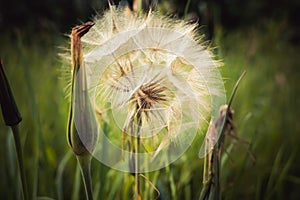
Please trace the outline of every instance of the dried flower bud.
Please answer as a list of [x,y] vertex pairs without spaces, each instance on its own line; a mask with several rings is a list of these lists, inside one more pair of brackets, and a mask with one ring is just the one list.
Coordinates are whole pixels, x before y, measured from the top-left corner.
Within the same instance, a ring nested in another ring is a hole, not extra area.
[[11,90],[6,76],[3,68],[1,58],[0,61],[0,101],[2,112],[3,118],[5,122],[6,125],[10,126],[14,126],[18,124],[22,119],[16,104]]

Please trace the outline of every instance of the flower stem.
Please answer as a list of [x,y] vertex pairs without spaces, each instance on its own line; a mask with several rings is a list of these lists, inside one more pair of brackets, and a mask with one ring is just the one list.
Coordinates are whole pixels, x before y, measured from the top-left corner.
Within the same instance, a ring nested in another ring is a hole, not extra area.
[[137,104],[137,113],[136,117],[137,123],[137,129],[135,137],[136,140],[134,141],[136,142],[135,147],[135,156],[136,154],[135,161],[135,192],[136,200],[141,200],[140,185],[140,172],[139,174],[140,168],[140,162],[139,157],[141,138],[140,139],[141,133],[142,119],[139,104]]
[[136,189],[136,195],[137,199],[136,197],[137,200],[141,199],[140,190],[140,185],[139,170],[139,166],[140,166],[138,153],[140,148],[140,138],[138,135],[137,140],[136,157],[136,161],[135,165],[136,163],[135,170],[136,168],[135,179],[136,184],[135,187],[136,185],[135,191]]
[[[206,142],[207,147],[206,148],[206,156],[204,159],[203,185],[199,200],[207,200],[214,199],[218,200],[221,199],[220,180],[221,168],[220,164],[221,156],[220,152],[221,146],[224,142],[225,132],[228,126],[228,120],[231,104],[235,95],[240,82],[245,75],[247,71],[244,71],[239,78],[234,87],[228,102],[225,112],[220,112],[220,115],[216,122],[212,122],[213,129],[210,129],[210,132],[206,133],[210,136]],[[212,141],[212,138],[216,138],[216,135],[220,135],[217,142]],[[210,147],[213,147],[211,153],[210,151]]]
[[[95,134],[97,133],[97,129],[94,125],[94,117],[91,111],[88,96],[86,92],[86,81],[83,56],[82,48],[81,37],[86,34],[89,30],[94,24],[93,22],[87,22],[87,23],[77,26],[72,29],[71,38],[71,56],[72,60],[71,64],[73,73],[72,75],[71,96],[71,102],[69,118],[68,125],[68,140],[71,147],[76,156],[79,163],[84,184],[87,198],[89,200],[93,199],[91,176],[90,166],[91,164],[91,155],[89,151],[94,148],[95,142]],[[80,126],[84,127],[86,132],[85,131],[84,137],[89,139],[90,143],[88,144],[83,144],[78,132],[78,127],[75,126],[75,122],[76,114],[80,117]],[[78,104],[75,107],[75,102]]]
[[185,6],[184,13],[184,17],[186,20],[188,12],[188,11],[191,1],[192,0],[187,0],[187,2]]
[[77,156],[77,159],[79,163],[81,171],[82,177],[83,177],[84,185],[86,193],[87,200],[93,200],[92,186],[91,177],[91,172],[90,168],[91,164],[91,156],[89,155],[85,155],[87,156]]
[[13,125],[15,126],[11,126],[12,131],[13,133],[16,149],[18,161],[20,174],[21,178],[22,186],[23,199],[26,200],[28,200],[28,193],[26,179],[24,167],[23,162],[23,156],[21,144],[19,133],[19,129],[18,125]]

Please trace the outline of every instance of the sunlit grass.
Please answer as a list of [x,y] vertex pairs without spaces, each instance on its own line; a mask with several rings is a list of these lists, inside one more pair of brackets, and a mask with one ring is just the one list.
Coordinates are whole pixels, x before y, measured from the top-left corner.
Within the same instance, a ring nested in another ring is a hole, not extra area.
[[[291,198],[295,198],[296,192],[296,185],[287,179],[288,176],[299,176],[298,167],[295,161],[295,156],[299,149],[297,146],[299,139],[299,127],[297,124],[297,115],[299,115],[299,95],[297,92],[297,75],[299,71],[298,67],[300,62],[297,56],[299,48],[283,40],[282,36],[285,32],[280,28],[280,24],[271,23],[264,26],[228,33],[220,39],[221,53],[221,57],[224,58],[225,67],[223,69],[223,73],[225,77],[231,77],[226,82],[227,88],[234,84],[234,78],[241,69],[245,69],[249,72],[241,84],[235,100],[233,106],[236,112],[234,116],[238,132],[242,137],[250,142],[249,148],[257,157],[256,163],[253,163],[247,154],[238,144],[232,150],[230,154],[232,161],[228,160],[223,166],[222,176],[223,196],[227,199],[238,198],[236,197],[253,199],[254,195],[257,199]],[[295,165],[290,165],[292,161]]]

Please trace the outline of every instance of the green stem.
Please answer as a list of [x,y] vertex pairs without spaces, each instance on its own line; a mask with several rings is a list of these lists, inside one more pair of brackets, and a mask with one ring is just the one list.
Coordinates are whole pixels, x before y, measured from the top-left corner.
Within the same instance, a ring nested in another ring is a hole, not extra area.
[[219,200],[221,199],[220,182],[220,164],[219,159],[220,161],[219,153],[219,149],[217,145],[215,145],[215,147],[213,151],[214,156],[213,154],[214,163],[213,168],[214,166],[213,173],[213,182],[214,186],[213,193],[213,198],[211,198],[215,200]]
[[221,199],[220,182],[220,178],[221,170],[220,163],[221,157],[219,153],[219,149],[221,148],[221,144],[223,143],[225,135],[225,131],[227,127],[226,123],[231,105],[236,92],[241,80],[245,76],[246,72],[245,70],[240,76],[234,87],[228,102],[227,109],[225,115],[226,116],[219,116],[218,120],[222,120],[222,123],[216,125],[216,129],[218,132],[218,134],[216,133],[214,134],[220,135],[218,142],[214,147],[212,152],[207,154],[204,160],[203,188],[202,189],[200,196],[200,200],[209,199],[217,200]]
[[67,163],[71,157],[72,156],[72,152],[70,149],[64,156],[61,162],[59,163],[57,171],[56,181],[56,185],[58,200],[62,200],[63,198],[63,173]]
[[74,200],[79,200],[80,196],[81,180],[81,168],[79,162],[78,162],[76,166],[74,178],[72,190],[72,194],[71,199]]
[[139,164],[139,159],[140,143],[140,137],[138,133],[137,140],[136,151],[135,168],[135,179],[136,185],[135,183],[136,198],[137,200],[140,199],[140,185],[139,170],[140,162]]
[[20,174],[21,178],[22,186],[23,199],[26,200],[28,200],[28,193],[26,179],[24,167],[23,162],[23,156],[21,144],[19,133],[19,130],[18,125],[13,125],[15,126],[11,126],[11,128],[13,133],[16,149],[18,161]]
[[188,0],[185,7],[184,12],[184,19],[188,18],[187,17],[188,11],[191,1],[192,0]]
[[172,171],[169,165],[166,166],[166,171],[168,175],[169,179],[170,187],[171,191],[171,195],[172,199],[178,199],[175,197],[177,197],[176,193],[176,189],[173,173],[173,169]]
[[[139,174],[140,168],[140,164],[139,157],[140,147],[141,137],[140,139],[141,130],[140,128],[142,124],[142,120],[140,111],[139,111],[137,113],[137,124],[138,124],[136,136],[136,148],[135,153],[136,151],[135,168],[135,178],[136,186],[135,184],[136,198],[137,200],[141,199],[140,186],[140,172]],[[139,107],[138,109],[139,110]]]
[[87,199],[89,200],[93,200],[92,185],[91,176],[91,172],[90,168],[91,164],[91,156],[89,155],[85,155],[87,156],[77,156],[77,159],[80,165],[82,175],[84,183],[86,194]]
[[229,99],[227,106],[227,109],[222,123],[218,130],[220,130],[219,136],[220,135],[218,142],[218,148],[220,148],[220,146],[223,140],[225,129],[226,131],[226,122],[229,114],[230,108],[236,93],[239,85],[241,81],[246,74],[246,71],[243,71],[236,83],[230,96]]

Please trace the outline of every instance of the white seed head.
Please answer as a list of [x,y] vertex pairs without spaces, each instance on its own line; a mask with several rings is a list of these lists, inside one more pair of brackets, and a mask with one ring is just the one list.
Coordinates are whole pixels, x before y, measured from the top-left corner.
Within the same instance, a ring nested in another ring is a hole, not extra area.
[[[95,24],[86,35],[82,38],[84,58],[87,74],[89,92],[95,107],[101,114],[114,117],[108,122],[119,127],[119,132],[114,132],[112,138],[102,135],[102,140],[111,143],[112,140],[121,142],[121,133],[135,137],[138,135],[142,140],[143,150],[139,154],[141,161],[149,161],[147,167],[141,166],[141,171],[151,171],[165,166],[166,162],[160,162],[159,156],[166,152],[170,153],[168,162],[174,162],[190,145],[200,126],[208,126],[211,115],[220,104],[224,104],[225,98],[223,82],[219,73],[217,64],[214,60],[211,53],[198,34],[196,24],[189,24],[184,21],[162,16],[154,12],[145,14],[129,12],[115,7],[111,7],[104,15],[94,20]],[[121,158],[119,144],[113,144],[110,151],[119,154],[114,162],[95,153],[96,158],[110,166],[123,171],[129,171]],[[125,154],[130,154],[125,148]]]

